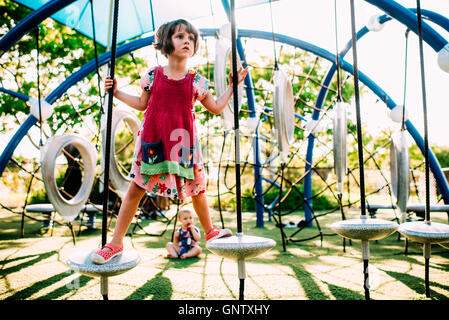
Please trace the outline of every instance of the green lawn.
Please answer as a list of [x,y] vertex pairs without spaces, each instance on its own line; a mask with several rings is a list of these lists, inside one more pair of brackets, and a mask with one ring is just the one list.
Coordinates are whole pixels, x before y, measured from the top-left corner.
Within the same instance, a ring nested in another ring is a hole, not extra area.
[[[265,228],[255,228],[255,213],[245,212],[243,216],[244,234],[273,238],[277,243],[274,249],[258,257],[246,261],[245,299],[284,300],[288,299],[311,300],[364,300],[361,243],[346,241],[346,249],[344,253],[342,237],[326,235],[305,241],[288,243],[286,252],[283,252],[279,229],[271,222],[265,222]],[[101,299],[99,279],[74,273],[63,263],[72,251],[96,248],[101,241],[101,230],[88,231],[83,228],[74,247],[69,229],[64,225],[57,225],[52,236],[38,234],[40,223],[25,217],[25,238],[20,237],[21,216],[2,210],[0,214],[0,299],[23,300],[70,300]],[[204,249],[200,257],[186,260],[170,260],[165,257],[165,243],[170,241],[172,230],[171,225],[162,237],[147,236],[141,230],[125,239],[125,247],[137,250],[142,260],[138,266],[124,274],[109,278],[109,298],[123,300],[152,299],[156,300],[191,299],[238,299],[239,285],[236,262],[216,256],[207,250],[203,239],[201,245]],[[408,255],[404,254],[404,241],[395,233],[389,237],[370,244],[371,255],[370,272],[371,298],[375,300],[426,300],[424,286],[424,260],[422,256],[422,244],[409,243]],[[430,263],[431,300],[445,300],[449,298],[449,250],[437,245],[432,247],[432,255]],[[333,233],[327,226],[341,218],[337,212],[318,218],[323,234]],[[160,221],[146,220],[141,222],[147,232],[159,234],[167,227]],[[297,234],[296,239],[309,238],[319,234],[317,226],[305,228]],[[225,226],[236,231],[235,213],[224,212]],[[433,215],[433,221],[447,223],[446,213]],[[303,213],[283,217],[285,221],[299,221]],[[379,218],[390,219],[394,216],[392,212],[386,211],[379,214]],[[354,209],[347,213],[348,218],[357,217],[360,213]],[[218,223],[220,219],[217,211],[213,211],[213,220]],[[296,229],[289,229],[285,231],[291,235]],[[101,218],[99,214],[97,226],[101,227]],[[169,214],[176,209],[173,205]],[[79,226],[75,224],[75,234]]]

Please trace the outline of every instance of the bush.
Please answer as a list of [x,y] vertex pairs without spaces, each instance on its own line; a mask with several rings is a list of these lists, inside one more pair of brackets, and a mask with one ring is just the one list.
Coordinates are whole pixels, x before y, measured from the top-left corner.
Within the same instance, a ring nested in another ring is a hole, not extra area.
[[[303,185],[297,186],[298,190],[293,189],[287,197],[283,202],[281,207],[282,211],[288,211],[292,210],[296,211],[300,211],[304,210]],[[313,199],[313,210],[326,210],[334,208],[338,205],[337,201],[333,197],[321,194]],[[242,211],[256,211],[256,202],[251,192],[251,189],[248,188],[243,191],[242,196]],[[264,193],[264,205],[270,205],[279,195],[279,189],[274,187]],[[287,190],[283,190],[283,198],[287,194]],[[316,190],[313,190],[313,194],[317,192]],[[276,210],[277,205],[272,209]],[[235,196],[234,198],[234,204],[235,202]]]

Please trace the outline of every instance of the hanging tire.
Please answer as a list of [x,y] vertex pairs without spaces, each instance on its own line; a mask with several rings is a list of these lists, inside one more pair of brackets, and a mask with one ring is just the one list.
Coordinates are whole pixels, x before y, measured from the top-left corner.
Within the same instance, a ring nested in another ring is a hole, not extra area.
[[273,97],[273,110],[275,134],[284,163],[286,162],[289,151],[289,145],[293,142],[294,132],[294,118],[295,114],[294,109],[294,103],[293,90],[291,82],[284,71],[280,70],[276,70],[274,73],[274,88],[275,86]]
[[346,103],[342,102],[337,102],[334,109],[333,128],[333,143],[334,165],[334,171],[336,176],[337,184],[337,192],[341,194],[343,193],[343,185],[346,174],[347,168],[347,115],[348,107]]
[[405,222],[407,211],[407,205],[410,189],[410,167],[409,152],[407,143],[406,130],[401,130],[400,132],[392,136],[390,142],[390,170],[392,190],[393,196],[401,213],[401,222]]
[[[41,169],[47,196],[57,212],[66,220],[70,222],[74,220],[82,210],[90,195],[95,177],[95,170],[96,166],[97,152],[92,144],[85,138],[79,135],[71,134],[64,134],[51,137],[46,143],[41,150]],[[65,146],[70,144],[77,148],[83,161],[83,180],[79,190],[73,198],[68,200],[63,197],[59,191],[56,181],[55,171],[57,158]]]
[[[228,59],[231,59],[231,45],[229,41],[221,37],[216,41],[215,56],[214,79],[216,97],[220,97],[225,91],[228,85],[227,82],[227,63]],[[228,130],[234,128],[234,107],[233,96],[229,103],[220,115],[223,121],[223,125],[227,131]],[[243,86],[239,84],[238,91],[238,109],[240,112],[243,96]],[[242,65],[239,57],[237,53],[237,63],[238,67]]]
[[[136,115],[130,111],[124,109],[118,108],[114,108],[113,113],[111,129],[111,136],[113,140],[113,143],[111,143],[111,149],[109,165],[110,165],[110,179],[111,183],[116,190],[118,195],[122,198],[124,197],[127,191],[131,179],[123,174],[119,166],[115,152],[115,142],[116,132],[119,124],[123,121],[128,125],[132,133],[134,141],[136,141],[138,130],[139,132],[140,122]],[[105,132],[103,132],[104,136],[105,138]]]

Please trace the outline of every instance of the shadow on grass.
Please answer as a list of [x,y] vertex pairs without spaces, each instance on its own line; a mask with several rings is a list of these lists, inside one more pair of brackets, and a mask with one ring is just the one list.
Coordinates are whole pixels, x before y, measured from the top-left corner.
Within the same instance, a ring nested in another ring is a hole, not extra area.
[[19,271],[23,269],[31,266],[38,262],[51,256],[57,254],[57,252],[55,251],[49,251],[51,252],[47,252],[39,254],[24,256],[6,260],[0,261],[0,265],[4,265],[8,263],[25,259],[32,257],[36,257],[33,259],[25,262],[8,268],[2,269],[0,271],[0,276],[2,276]]
[[47,287],[55,283],[60,281],[65,278],[71,275],[71,273],[69,272],[63,272],[58,274],[41,281],[36,282],[32,285],[22,290],[17,292],[11,296],[5,299],[6,300],[23,300],[28,298],[34,294]]
[[324,282],[328,287],[333,296],[338,300],[365,300],[365,296],[359,293],[343,287],[334,285],[326,282]]
[[60,287],[45,295],[41,297],[37,298],[37,300],[55,300],[62,296],[80,288],[85,286],[89,281],[94,280],[92,279],[94,278],[82,275],[77,278],[76,278],[69,283]]
[[170,300],[172,296],[173,292],[171,281],[167,278],[162,276],[166,269],[157,274],[153,278],[148,281],[141,287],[134,291],[132,294],[125,298],[125,300],[142,300],[148,297],[152,296],[152,300]]
[[297,265],[289,265],[295,273],[296,278],[301,285],[305,292],[307,298],[311,300],[326,300],[330,298],[324,294],[321,290],[315,281],[313,276],[302,267]]
[[[415,276],[404,273],[400,273],[386,270],[381,270],[390,276],[401,282],[412,290],[421,295],[425,295],[425,287],[424,278],[420,278]],[[435,290],[430,290],[431,298],[433,300],[448,300],[449,298],[446,296],[434,291]],[[430,281],[430,285],[438,287],[447,290],[449,289],[449,287],[444,285]]]

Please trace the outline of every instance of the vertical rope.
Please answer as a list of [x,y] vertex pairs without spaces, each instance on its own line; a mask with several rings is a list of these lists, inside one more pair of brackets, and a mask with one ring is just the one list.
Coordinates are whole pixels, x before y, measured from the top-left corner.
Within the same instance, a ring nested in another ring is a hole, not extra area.
[[286,251],[286,247],[285,238],[286,236],[284,232],[282,223],[281,206],[282,199],[283,193],[283,186],[284,174],[285,164],[282,160],[281,162],[281,176],[279,190],[279,198],[278,207],[279,223],[280,231],[281,229],[281,234],[283,249],[284,253]]
[[[109,191],[109,177],[111,144],[112,128],[113,95],[114,87],[110,87],[108,94],[108,100],[107,121],[106,136],[105,159],[104,182],[105,186],[103,196],[103,206],[102,229],[102,246],[106,245],[107,239],[107,223],[108,213]],[[111,58],[111,64],[110,75],[113,80],[115,73],[116,47],[117,36],[118,22],[118,18],[119,0],[115,0],[114,5],[113,28],[112,35]]]
[[272,34],[272,39],[274,55],[274,70],[279,70],[278,65],[276,51],[276,45],[274,33],[274,24],[272,10],[272,0],[269,1],[270,13],[271,24]]
[[407,28],[405,35],[406,40],[405,43],[405,57],[404,76],[404,82],[403,99],[402,118],[401,130],[405,130],[405,122],[406,96],[407,80],[407,76],[408,56],[408,37],[410,29]]
[[417,0],[417,20],[419,40],[420,65],[421,73],[422,95],[423,105],[424,127],[424,145],[425,167],[425,182],[426,192],[425,215],[425,222],[430,224],[430,178],[429,154],[428,131],[428,120],[427,118],[428,114],[427,109],[426,92],[425,79],[424,62],[423,45],[422,22],[420,0]]
[[233,76],[232,78],[233,90],[234,114],[235,136],[235,155],[236,193],[236,198],[237,220],[237,232],[242,234],[241,202],[241,187],[240,172],[240,168],[239,131],[239,123],[238,100],[238,75],[237,62],[236,39],[235,16],[235,5],[234,0],[231,0],[231,24],[232,46],[232,72]]
[[36,48],[37,54],[36,61],[37,67],[36,65],[37,71],[37,81],[38,101],[39,120],[40,128],[40,137],[39,146],[41,147],[43,146],[42,133],[43,129],[42,124],[42,119],[41,102],[40,81],[40,73],[39,69],[40,65],[39,58],[40,53],[39,40],[40,29],[38,25],[35,30],[36,32]]
[[350,0],[351,8],[351,26],[352,30],[353,60],[353,68],[354,86],[356,107],[357,129],[357,135],[358,155],[359,161],[360,179],[360,183],[361,211],[362,217],[366,215],[365,185],[364,172],[363,151],[361,121],[360,106],[359,85],[359,81],[357,61],[357,43],[355,25],[355,15],[354,0]]
[[338,32],[337,13],[337,6],[336,1],[338,0],[334,0],[334,15],[335,29],[335,33],[336,53],[336,59],[337,87],[337,102],[341,102],[341,95],[340,76],[340,69],[339,58],[338,39]]
[[[350,0],[351,12],[352,46],[353,44],[353,73],[354,79],[355,99],[356,105],[357,127],[357,140],[359,159],[360,181],[361,212],[362,217],[366,217],[365,183],[364,176],[363,148],[362,139],[361,121],[360,108],[359,85],[358,69],[357,62],[357,44],[355,24],[355,11],[354,0]],[[365,244],[362,240],[362,247],[364,251],[363,267],[364,269],[364,279],[365,299],[370,301],[369,286],[369,273],[368,269],[369,261],[366,256],[367,256],[367,251],[365,255],[365,250],[368,251],[368,240]]]

